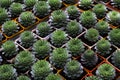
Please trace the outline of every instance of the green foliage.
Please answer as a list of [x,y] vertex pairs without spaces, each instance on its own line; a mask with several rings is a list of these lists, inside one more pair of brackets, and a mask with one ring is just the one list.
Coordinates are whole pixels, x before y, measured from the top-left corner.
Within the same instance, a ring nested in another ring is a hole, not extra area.
[[111,0],[113,5],[115,6],[113,7],[118,7],[116,8],[120,9],[120,0]]
[[64,69],[65,76],[66,74],[68,78],[69,77],[71,79],[76,79],[81,76],[81,75],[83,72],[83,68],[81,64],[77,61],[76,60],[72,60],[68,62],[67,62]]
[[80,19],[81,24],[85,27],[88,28],[92,27],[96,24],[97,20],[95,13],[91,12],[93,11],[87,10],[89,11],[85,11],[81,14]]
[[63,48],[56,48],[56,50],[55,48],[51,54],[50,53],[50,58],[49,58],[51,63],[53,63],[51,64],[59,68],[63,68],[65,65],[69,60],[70,55],[69,55],[67,50]]
[[46,80],[62,80],[62,78],[58,75],[52,73],[48,75],[45,79]]
[[76,0],[61,0],[67,4],[75,4],[76,2]]
[[26,8],[30,9],[34,8],[33,7],[37,1],[38,0],[24,0],[24,5],[25,3]]
[[120,29],[114,29],[110,31],[109,36],[110,41],[115,45],[120,46]]
[[12,1],[13,0],[0,0],[0,7],[7,8],[11,5]]
[[62,4],[62,1],[60,0],[48,0],[48,4],[49,4],[52,10],[56,10],[60,8],[61,8]]
[[22,75],[16,78],[18,79],[15,80],[31,80],[29,77]]
[[14,69],[11,65],[7,64],[3,64],[5,65],[0,65],[0,80],[15,80],[15,79],[17,76],[16,69]]
[[60,47],[65,43],[67,39],[67,35],[64,31],[60,30],[58,30],[54,31],[51,35],[51,40],[52,44],[53,44],[58,47]]
[[41,18],[42,17],[46,17],[44,16],[48,15],[49,11],[50,12],[49,8],[50,9],[49,5],[47,5],[49,4],[44,1],[38,1],[34,6],[33,10],[35,14],[35,15]]
[[34,55],[28,51],[21,51],[15,58],[14,62],[14,66],[19,70],[22,71],[26,71],[31,68],[31,67],[34,63],[36,60]]
[[37,57],[40,59],[40,58],[44,58],[49,55],[50,51],[51,51],[50,44],[45,40],[38,40],[38,41],[34,43],[33,47],[34,53],[36,56]]
[[98,4],[93,7],[93,12],[96,14],[97,18],[104,18],[106,15],[107,9],[105,5],[101,4]]
[[85,48],[82,41],[80,39],[74,38],[70,40],[70,42],[69,40],[67,44],[67,48],[72,56],[80,56],[78,55],[82,54],[82,52],[83,52]]
[[36,18],[35,17],[33,13],[28,11],[24,12],[22,12],[19,17],[18,20],[24,27],[31,26],[33,24],[34,24]]
[[93,3],[93,1],[91,0],[80,0],[79,5],[81,7],[86,10],[86,9],[90,9],[92,7]]
[[25,32],[21,33],[20,38],[21,45],[28,48],[29,47],[31,47],[35,41],[35,39],[32,32],[28,31],[23,31]]
[[92,42],[96,42],[99,38],[99,34],[98,30],[94,29],[95,28],[90,28],[90,30],[89,28],[84,36],[88,41]]
[[47,36],[50,32],[50,25],[46,22],[42,22],[38,24],[37,27],[37,34],[42,37],[43,37]]
[[52,70],[51,66],[47,61],[43,60],[40,60],[36,62],[32,67],[32,71],[31,72],[32,76],[34,79],[35,80],[45,80],[45,76],[46,77],[50,74]]
[[99,78],[100,77],[94,76],[89,76],[84,79],[86,80],[103,80]]
[[3,53],[4,57],[10,58],[14,57],[17,53],[17,47],[14,42],[15,41],[6,41],[6,42],[2,44]]
[[79,17],[80,16],[80,12],[78,8],[76,6],[70,5],[72,6],[68,6],[66,12],[67,10],[68,15],[70,19],[75,19]]
[[114,67],[109,64],[105,63],[103,63],[103,64],[99,66],[96,72],[96,75],[105,80],[113,80],[116,74],[115,71]]

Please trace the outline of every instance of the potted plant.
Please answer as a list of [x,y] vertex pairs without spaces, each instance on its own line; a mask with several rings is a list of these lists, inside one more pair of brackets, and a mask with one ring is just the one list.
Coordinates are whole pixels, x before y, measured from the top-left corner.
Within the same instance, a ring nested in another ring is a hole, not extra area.
[[111,4],[115,7],[119,9],[120,9],[120,1],[118,0],[111,0],[112,3]]
[[12,3],[14,1],[10,0],[0,0],[0,6],[4,8],[8,8]]
[[62,79],[59,75],[51,73],[52,74],[50,74],[44,79],[47,80],[62,80]]
[[26,10],[27,9],[33,9],[33,7],[37,1],[38,0],[25,0],[23,1],[25,5]]
[[32,80],[27,76],[22,75],[18,77],[17,78],[16,80]]

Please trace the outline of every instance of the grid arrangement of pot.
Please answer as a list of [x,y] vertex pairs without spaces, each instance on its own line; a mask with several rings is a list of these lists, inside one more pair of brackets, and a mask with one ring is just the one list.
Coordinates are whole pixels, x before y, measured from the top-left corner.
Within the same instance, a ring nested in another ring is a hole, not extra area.
[[[0,80],[119,80],[120,78],[120,28],[119,30],[120,24],[120,0],[62,0],[0,0],[0,44],[1,42],[0,51]],[[16,36],[18,36],[18,38],[14,40],[11,39]]]

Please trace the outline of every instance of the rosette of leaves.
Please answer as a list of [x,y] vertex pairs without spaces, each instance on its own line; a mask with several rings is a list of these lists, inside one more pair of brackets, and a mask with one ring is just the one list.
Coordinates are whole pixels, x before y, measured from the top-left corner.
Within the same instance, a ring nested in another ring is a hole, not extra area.
[[16,80],[32,80],[27,76],[22,75],[18,77],[17,78]]
[[68,6],[66,10],[67,14],[68,12],[69,19],[75,19],[79,17],[80,16],[80,12],[78,8],[76,6],[72,5],[70,6]]
[[62,80],[62,79],[59,75],[51,73],[52,74],[50,74],[44,79],[47,80]]
[[69,42],[68,40],[67,47],[68,50],[72,56],[77,56],[81,55],[84,51],[85,50],[85,46],[84,46],[82,41],[80,39],[75,38],[71,39]]
[[67,50],[63,48],[56,48],[56,50],[55,48],[51,54],[50,53],[50,58],[49,59],[51,64],[58,68],[63,68],[65,65],[70,59],[70,55],[69,55]]
[[71,79],[72,80],[79,78],[82,74],[83,72],[83,68],[81,64],[77,61],[76,60],[72,60],[68,62],[67,62],[64,68],[64,71],[63,71],[67,77]]
[[37,1],[38,0],[24,0],[24,3],[27,9],[33,9],[33,7]]
[[6,35],[10,36],[17,32],[18,32],[18,30],[19,28],[17,23],[11,20],[10,21],[6,21],[2,26],[2,30]]
[[118,8],[119,10],[120,8],[120,0],[111,0],[112,3],[111,3],[113,6]]
[[84,36],[85,38],[86,39],[91,42],[96,42],[99,38],[99,34],[98,30],[94,29],[95,28],[90,28],[90,30],[89,28]]
[[36,57],[40,59],[40,58],[44,58],[49,55],[49,54],[51,50],[51,48],[49,42],[48,42],[45,40],[39,40],[35,42],[33,46],[33,50]]
[[84,54],[82,54],[81,58],[81,62],[84,66],[89,67],[93,67],[97,64],[98,60],[98,57],[93,50],[87,49],[89,50],[86,50]]
[[18,55],[17,53],[17,57],[16,55],[14,62],[14,65],[18,71],[22,71],[25,72],[30,69],[33,64],[34,64],[36,60],[34,55],[28,51],[21,51]]
[[16,70],[17,69],[13,68],[10,64],[2,64],[4,65],[0,65],[0,80],[16,80],[17,75]]
[[62,4],[62,1],[60,0],[48,0],[48,4],[49,4],[51,9],[53,10],[57,10],[57,9],[61,8]]
[[39,60],[35,63],[34,64],[32,67],[31,73],[33,78],[35,79],[33,80],[45,80],[45,79],[52,71],[51,65],[46,61],[44,60]]
[[57,30],[52,33],[50,39],[51,37],[51,41],[54,46],[61,47],[67,40],[67,35],[64,31],[60,30]]
[[93,12],[96,14],[97,18],[100,18],[98,19],[103,18],[106,16],[107,9],[105,5],[101,4],[98,4],[93,7]]
[[120,45],[120,29],[114,29],[110,31],[109,36],[109,40],[115,45],[119,47]]
[[33,33],[29,31],[23,31],[25,32],[21,33],[20,38],[21,45],[26,48],[31,47],[35,41],[35,39]]
[[46,22],[42,22],[38,24],[37,27],[37,31],[36,31],[39,36],[43,37],[47,36],[50,32],[50,25]]
[[103,80],[98,77],[93,75],[94,76],[89,76],[84,79],[86,80]]
[[48,3],[45,2],[47,1],[36,1],[38,2],[34,5],[33,10],[35,15],[41,18],[42,17],[44,17],[48,15],[50,11],[50,5],[49,7]]
[[116,75],[116,73],[114,72],[116,72],[114,68],[114,67],[109,64],[105,63],[104,63],[98,67],[96,71],[96,75],[101,78],[105,80],[113,80]]
[[7,8],[12,4],[13,0],[0,0],[0,7],[5,8]]
[[64,11],[60,10],[56,10],[52,12],[50,17],[49,21],[52,27],[61,28],[62,27],[66,27],[68,19],[68,17],[66,13]]
[[75,0],[61,0],[67,4],[74,4],[78,2]]
[[25,27],[30,26],[35,23],[35,20],[36,18],[32,12],[26,11],[27,12],[22,12],[18,18],[18,21]]
[[2,44],[2,47],[3,53],[2,53],[4,57],[9,58],[13,58],[17,53],[18,49],[15,43],[13,42],[15,41],[6,41],[6,42]]
[[85,11],[81,14],[80,19],[81,24],[85,27],[88,28],[92,27],[96,24],[97,20],[95,13],[91,12],[93,11],[87,10],[89,11]]
[[96,45],[96,49],[99,54],[103,56],[108,56],[106,55],[110,54],[111,46],[111,44],[108,40],[102,39],[98,41]]

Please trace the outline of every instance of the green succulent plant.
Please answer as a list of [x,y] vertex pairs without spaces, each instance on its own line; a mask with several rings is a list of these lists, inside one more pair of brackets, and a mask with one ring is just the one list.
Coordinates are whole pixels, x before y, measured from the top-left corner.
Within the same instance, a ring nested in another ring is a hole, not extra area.
[[37,27],[37,31],[36,31],[39,36],[43,37],[47,36],[50,32],[50,25],[46,22],[42,22],[38,24]]
[[67,35],[64,31],[60,30],[58,30],[54,31],[51,35],[51,41],[54,46],[60,47],[65,43],[67,39]]
[[17,53],[18,48],[17,47],[14,42],[15,41],[6,41],[6,42],[2,44],[3,53],[2,53],[4,57],[9,58],[13,58]]
[[62,78],[58,75],[52,73],[48,75],[45,79],[46,80],[62,80]]
[[66,19],[68,19],[67,15],[64,11],[60,10],[56,10],[52,12],[50,17],[49,21],[52,27],[61,28],[62,27],[66,27],[68,20]]
[[83,72],[83,68],[81,64],[77,61],[76,60],[72,60],[68,62],[67,62],[64,68],[64,71],[63,71],[67,77],[68,77],[73,80],[76,79],[81,76]]
[[18,79],[15,80],[31,80],[29,77],[22,75],[16,78]]
[[35,41],[35,39],[33,33],[29,31],[23,31],[25,32],[21,33],[20,38],[21,45],[25,47],[26,48],[31,47]]
[[17,32],[19,28],[17,23],[11,20],[10,21],[6,21],[2,26],[2,30],[6,35],[10,36]]
[[96,71],[96,75],[101,78],[105,80],[113,80],[116,74],[115,72],[116,72],[114,68],[114,67],[109,64],[105,63],[104,63],[98,67]]
[[46,1],[38,1],[34,6],[33,10],[35,15],[41,18],[42,17],[44,17],[48,15],[50,11],[50,9],[49,11],[50,7],[47,2],[46,4]]
[[96,45],[96,49],[99,54],[103,56],[107,56],[105,55],[110,54],[111,46],[111,44],[108,40],[102,39],[98,41]]
[[4,8],[0,8],[0,25],[3,24],[6,20],[7,22],[8,16],[8,14],[6,9]]
[[119,46],[120,46],[120,29],[114,29],[110,31],[109,35],[109,39],[114,45]]
[[44,58],[49,55],[49,54],[51,50],[50,44],[45,40],[40,40],[36,41],[33,45],[34,55],[35,53],[36,57],[40,59],[40,58]]
[[33,80],[45,80],[45,76],[46,77],[50,74],[52,70],[51,65],[46,61],[44,60],[40,60],[35,63],[34,64],[32,67],[32,69],[31,73],[33,78],[35,79]]
[[107,9],[105,5],[101,4],[98,4],[93,7],[93,12],[96,14],[97,18],[100,18],[98,19],[103,18],[106,16]]
[[72,5],[70,6],[68,6],[66,10],[70,19],[75,19],[79,17],[80,16],[80,12],[78,8],[76,6]]
[[35,20],[36,18],[32,12],[26,11],[27,12],[22,12],[19,17],[18,20],[24,27],[30,26],[35,23]]
[[84,51],[85,50],[85,46],[84,46],[82,41],[80,39],[75,38],[71,39],[69,42],[68,40],[67,47],[68,50],[72,56],[77,56],[81,55]]
[[69,55],[67,50],[63,48],[56,48],[56,50],[55,48],[51,54],[50,53],[50,58],[49,59],[51,64],[57,67],[58,68],[63,68],[65,65],[70,59],[70,55]]
[[84,36],[85,38],[86,39],[91,42],[96,42],[99,38],[99,34],[98,30],[94,29],[95,28],[90,28],[90,30],[89,28]]
[[15,79],[17,76],[16,69],[11,66],[12,65],[6,64],[2,64],[4,65],[0,65],[0,80],[17,80]]
[[37,1],[38,0],[24,0],[24,3],[27,9],[33,9],[33,7]]
[[99,31],[100,35],[103,35],[108,34],[109,30],[110,30],[110,26],[109,26],[108,22],[104,21],[98,21],[100,22],[96,23],[95,28],[96,29]]
[[12,3],[10,6],[9,10],[11,14],[11,16],[20,16],[18,15],[24,11],[24,8],[22,4],[20,3]]
[[0,7],[7,8],[10,6],[13,1],[11,0],[0,0]]
[[96,24],[97,20],[95,13],[91,12],[93,11],[87,10],[89,11],[85,11],[81,14],[80,19],[81,24],[85,27],[88,28],[92,27]]
[[15,58],[14,62],[14,66],[19,70],[24,72],[30,69],[33,64],[34,64],[36,60],[34,55],[28,51],[23,51],[19,52],[19,53]]
[[107,13],[106,18],[108,21],[108,22],[114,26],[119,26],[120,24],[120,13],[116,11],[109,11],[111,12]]
[[49,4],[51,9],[53,10],[57,10],[57,9],[61,8],[62,4],[62,1],[60,0],[48,0],[48,4]]
[[103,80],[98,77],[93,75],[94,76],[89,76],[84,79],[86,80]]
[[81,59],[81,63],[86,66],[89,67],[93,67],[97,64],[98,60],[98,57],[93,50],[88,49],[88,51],[87,49],[83,55],[82,53]]
[[111,0],[112,3],[111,4],[115,6],[113,7],[118,7],[116,8],[120,9],[120,0]]
[[78,2],[75,0],[61,0],[67,4],[74,4]]

